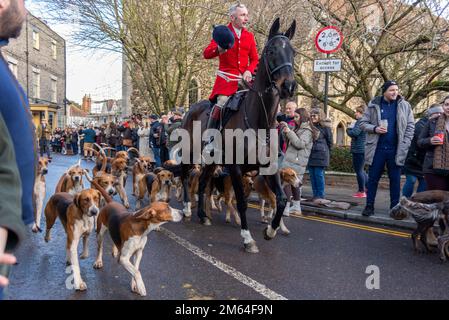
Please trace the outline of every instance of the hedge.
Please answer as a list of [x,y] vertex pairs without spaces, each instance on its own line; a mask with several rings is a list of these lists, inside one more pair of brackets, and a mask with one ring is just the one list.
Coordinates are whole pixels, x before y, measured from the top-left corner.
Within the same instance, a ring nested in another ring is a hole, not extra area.
[[330,166],[326,169],[329,171],[333,171],[350,173],[354,173],[352,162],[352,155],[350,151],[350,147],[342,146],[334,146],[332,149],[330,159]]

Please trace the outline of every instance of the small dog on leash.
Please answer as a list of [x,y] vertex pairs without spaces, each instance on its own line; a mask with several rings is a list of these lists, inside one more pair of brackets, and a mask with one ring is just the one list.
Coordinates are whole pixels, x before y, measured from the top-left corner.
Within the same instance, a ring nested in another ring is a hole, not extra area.
[[46,193],[46,183],[45,176],[48,172],[48,163],[52,161],[47,158],[41,157],[40,156],[38,164],[38,171],[35,179],[34,190],[34,194],[36,201],[36,206],[34,214],[35,218],[35,222],[32,228],[32,232],[37,233],[42,231],[40,227],[41,215],[42,215],[43,203],[45,199]]
[[416,252],[423,252],[419,247],[418,236],[425,249],[429,252],[433,251],[431,246],[438,246],[438,241],[432,228],[437,220],[439,224],[441,235],[448,231],[447,224],[448,224],[449,208],[449,192],[438,190],[431,190],[417,193],[408,199],[406,197],[402,197],[398,205],[391,209],[390,214],[391,217],[397,220],[401,220],[410,215],[417,222],[417,228],[412,234],[413,247]]

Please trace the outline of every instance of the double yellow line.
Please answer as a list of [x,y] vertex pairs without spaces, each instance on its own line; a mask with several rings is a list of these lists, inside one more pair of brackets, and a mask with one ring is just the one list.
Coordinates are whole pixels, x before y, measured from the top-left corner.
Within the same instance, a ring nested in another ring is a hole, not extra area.
[[[295,214],[291,214],[290,216],[301,219],[306,220],[315,221],[335,225],[372,232],[377,233],[389,235],[404,238],[410,238],[411,234],[409,233],[392,230],[374,227],[347,222],[334,220],[320,217],[316,216],[303,216]],[[248,208],[249,207],[260,210],[260,206],[253,204],[248,204]],[[266,208],[265,211],[269,211]]]

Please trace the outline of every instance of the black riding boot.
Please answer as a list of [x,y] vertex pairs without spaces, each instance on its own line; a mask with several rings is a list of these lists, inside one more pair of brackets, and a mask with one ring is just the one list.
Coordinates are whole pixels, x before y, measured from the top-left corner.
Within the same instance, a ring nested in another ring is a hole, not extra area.
[[[207,125],[206,130],[209,129],[219,129],[221,113],[221,108],[219,105],[215,104],[212,108],[210,114]],[[212,149],[213,148],[212,144],[213,140],[213,136],[212,135],[207,143],[206,141],[205,147],[208,148]]]

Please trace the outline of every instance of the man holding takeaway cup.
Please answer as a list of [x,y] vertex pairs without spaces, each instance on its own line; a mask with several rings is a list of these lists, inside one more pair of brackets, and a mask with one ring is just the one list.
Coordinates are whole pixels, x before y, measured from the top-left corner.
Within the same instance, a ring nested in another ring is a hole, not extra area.
[[382,95],[374,98],[369,104],[361,120],[360,126],[362,130],[367,132],[365,152],[365,164],[369,164],[368,187],[366,202],[366,206],[362,213],[365,217],[374,215],[374,205],[379,181],[386,166],[388,174],[390,189],[390,208],[392,208],[399,202],[400,194],[400,184],[401,168],[404,164],[414,132],[414,119],[412,109],[410,105],[403,97],[399,95],[399,85],[394,81],[390,80],[385,82],[382,88]]

